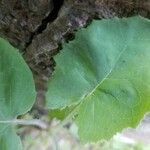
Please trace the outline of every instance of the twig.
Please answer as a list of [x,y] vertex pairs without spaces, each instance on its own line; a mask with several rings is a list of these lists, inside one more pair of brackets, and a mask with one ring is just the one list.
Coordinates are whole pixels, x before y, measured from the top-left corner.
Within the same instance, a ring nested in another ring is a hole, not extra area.
[[35,126],[42,129],[47,129],[48,127],[48,126],[44,121],[37,119],[27,120],[19,119],[16,119],[12,120],[0,121],[0,123],[7,124],[5,123],[9,124],[22,125],[32,126]]

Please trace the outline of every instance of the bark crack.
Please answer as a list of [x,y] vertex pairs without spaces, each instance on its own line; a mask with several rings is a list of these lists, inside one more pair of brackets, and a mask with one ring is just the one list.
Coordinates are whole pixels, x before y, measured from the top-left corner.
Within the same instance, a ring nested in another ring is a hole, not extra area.
[[29,40],[26,44],[25,49],[30,45],[35,37],[40,34],[46,29],[48,24],[54,21],[57,17],[60,9],[63,4],[64,0],[53,0],[53,10],[48,14],[46,18],[43,19],[41,25],[37,28],[35,32],[32,33]]

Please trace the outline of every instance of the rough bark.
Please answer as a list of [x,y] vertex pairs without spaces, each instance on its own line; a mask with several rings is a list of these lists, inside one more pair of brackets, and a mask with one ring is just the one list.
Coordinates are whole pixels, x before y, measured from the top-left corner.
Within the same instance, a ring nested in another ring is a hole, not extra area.
[[[20,0],[0,0],[0,36],[7,38],[13,45],[21,50],[25,59],[32,70],[34,74],[37,87],[38,91],[45,90],[45,84],[48,78],[51,74],[54,68],[54,61],[52,57],[58,52],[61,48],[62,43],[73,38],[75,31],[82,27],[84,27],[91,22],[92,18],[100,19],[104,18],[121,17],[125,17],[139,14],[140,15],[150,18],[150,0]],[[43,95],[40,99],[44,99]]]
[[66,40],[71,39],[75,31],[81,27],[85,26],[94,18],[100,19],[105,18],[111,18],[116,16],[121,17],[131,16],[137,14],[139,14],[143,16],[148,17],[150,12],[150,5],[148,1],[146,0],[138,0],[140,1],[130,0],[126,1],[126,0],[86,0],[65,0],[60,10],[58,17],[52,22],[47,22],[48,24],[45,30],[41,33],[36,36],[32,41],[32,42],[26,49],[25,57],[33,71],[41,75],[47,76],[53,71],[52,67],[53,65],[53,61],[51,57],[52,56],[57,53],[57,50],[61,48],[61,44]]
[[37,31],[38,28],[41,24],[43,19],[52,11],[53,7],[53,5],[52,0],[0,0],[0,35],[3,37],[8,39],[11,44],[20,49],[25,49],[31,39],[33,34]]

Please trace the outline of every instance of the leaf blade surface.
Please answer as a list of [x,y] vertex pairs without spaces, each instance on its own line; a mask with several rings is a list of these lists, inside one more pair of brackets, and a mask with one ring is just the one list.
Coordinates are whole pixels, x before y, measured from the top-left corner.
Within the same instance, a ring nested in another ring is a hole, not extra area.
[[135,127],[143,116],[150,108],[150,67],[150,20],[137,16],[137,17],[125,18],[121,19],[115,18],[111,20],[94,21],[90,26],[85,29],[80,30],[76,35],[75,39],[68,44],[65,44],[61,53],[57,56],[55,58],[57,66],[53,77],[49,82],[49,89],[47,95],[47,106],[52,109],[55,108],[60,108],[75,104],[81,103],[78,107],[79,110],[76,119],[79,129],[80,138],[86,141],[97,141],[104,138],[108,139],[117,132],[128,126]]
[[[12,125],[7,123],[7,121],[12,121],[17,118],[17,116],[25,113],[30,110],[35,100],[35,96],[36,94],[32,74],[30,70],[20,54],[17,49],[14,48],[7,42],[4,39],[0,38],[0,149],[5,150],[11,150],[13,149],[20,150],[20,140],[12,128],[13,127]],[[13,142],[17,144],[13,146],[10,146],[14,143]],[[13,139],[13,141],[10,140]],[[18,142],[18,147],[17,145]]]

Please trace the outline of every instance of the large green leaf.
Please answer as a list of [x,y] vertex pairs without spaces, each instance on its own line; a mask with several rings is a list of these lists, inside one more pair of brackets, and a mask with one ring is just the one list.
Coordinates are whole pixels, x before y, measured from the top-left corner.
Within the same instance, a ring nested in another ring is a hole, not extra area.
[[126,18],[120,19],[116,18],[109,20],[93,21],[91,25],[85,29],[81,29],[76,35],[75,39],[69,43],[64,45],[61,53],[55,57],[56,63],[56,68],[52,78],[49,82],[49,87],[47,95],[47,107],[53,109],[69,106],[74,104],[78,104],[77,109],[78,116],[76,118],[76,122],[78,126],[78,133],[83,141],[97,141],[104,138],[108,140],[112,135],[126,127],[135,127],[145,113],[150,110],[150,20],[138,16],[136,17]]
[[14,131],[13,126],[11,123],[11,120],[13,124],[13,120],[17,118],[17,116],[23,114],[29,110],[32,106],[34,102],[36,93],[35,92],[34,82],[33,79],[32,74],[30,70],[21,56],[18,51],[9,44],[9,43],[2,39],[0,39],[0,150],[20,150],[20,139],[19,139]]
[[15,129],[9,128],[6,129],[8,130],[5,130],[1,133],[0,138],[0,150],[21,150],[22,148],[21,142],[20,139],[16,134],[14,130]]

